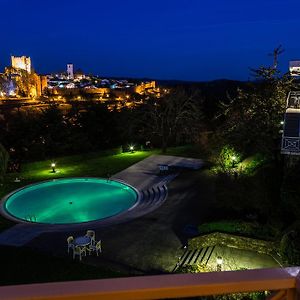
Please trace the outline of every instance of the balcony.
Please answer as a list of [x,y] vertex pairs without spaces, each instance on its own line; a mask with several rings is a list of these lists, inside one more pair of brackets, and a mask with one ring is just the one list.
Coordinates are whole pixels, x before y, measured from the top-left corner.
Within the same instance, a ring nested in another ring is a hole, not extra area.
[[282,300],[280,299],[293,300],[300,300],[300,267],[290,267],[292,268],[270,269],[261,269],[242,271],[216,272],[209,273],[187,274],[163,275],[110,279],[94,280],[70,282],[62,282],[0,287],[0,298],[4,300],[23,300],[27,299],[68,300],[74,299],[79,300],[114,300],[161,299],[227,294],[243,292],[271,291],[271,295],[267,299]]
[[287,97],[286,106],[286,110],[284,118],[284,125],[282,138],[281,153],[283,154],[296,155],[300,155],[300,91],[291,91]]

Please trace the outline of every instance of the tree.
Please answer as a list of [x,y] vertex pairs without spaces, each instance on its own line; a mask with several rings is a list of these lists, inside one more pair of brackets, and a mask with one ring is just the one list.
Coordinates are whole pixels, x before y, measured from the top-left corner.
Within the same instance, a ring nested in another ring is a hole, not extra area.
[[32,96],[31,93],[32,91],[35,87],[35,76],[38,76],[33,72],[34,73],[29,73],[25,70],[21,69],[16,69],[12,67],[8,67],[10,68],[7,68],[6,73],[8,77],[13,77],[16,84],[17,90],[17,94],[25,97]]
[[0,180],[2,180],[4,175],[5,175],[7,168],[8,161],[9,159],[9,155],[8,153],[2,145],[1,143],[0,145]]
[[143,120],[142,128],[148,131],[148,135],[156,136],[160,139],[161,147],[164,154],[171,141],[177,144],[181,142],[189,142],[196,138],[200,129],[201,131],[203,117],[201,109],[201,104],[202,102],[198,91],[194,91],[188,92],[183,89],[176,89],[165,95],[161,98],[149,98],[146,102],[144,109],[145,112],[141,119]]
[[6,75],[1,75],[0,78],[0,93],[3,93],[5,95],[9,95],[12,88],[13,89],[14,89],[14,85],[12,80]]
[[281,75],[277,68],[277,56],[282,52],[275,48],[274,53],[276,57],[273,67],[261,67],[256,70],[252,70],[253,74],[257,78],[255,82],[249,83],[247,89],[238,89],[238,95],[227,104],[221,106],[222,112],[226,120],[224,126],[221,128],[222,134],[225,137],[226,141],[240,151],[246,153],[259,151],[260,152],[273,155],[277,151],[280,137],[279,131],[285,108],[286,97],[292,86],[293,81],[288,74]]

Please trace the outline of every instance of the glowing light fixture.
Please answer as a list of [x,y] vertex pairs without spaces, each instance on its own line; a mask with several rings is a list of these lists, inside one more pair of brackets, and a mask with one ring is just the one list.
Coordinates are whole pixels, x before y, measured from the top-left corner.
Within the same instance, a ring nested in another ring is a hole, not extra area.
[[223,260],[221,256],[218,256],[216,260],[217,262],[217,271],[221,271],[222,270]]
[[53,161],[53,163],[51,163],[52,172],[55,173],[56,172],[55,167],[56,169],[56,165]]

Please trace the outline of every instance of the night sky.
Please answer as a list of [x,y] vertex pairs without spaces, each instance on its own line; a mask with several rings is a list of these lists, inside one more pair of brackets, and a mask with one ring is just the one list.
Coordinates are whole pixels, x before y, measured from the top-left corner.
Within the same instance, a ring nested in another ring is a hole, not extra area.
[[101,76],[144,77],[160,79],[210,80],[223,78],[245,80],[249,78],[249,67],[271,64],[272,59],[268,54],[281,43],[286,52],[280,57],[280,69],[287,72],[289,60],[300,58],[300,0],[213,0],[209,1],[199,0],[113,0],[81,0],[54,0],[50,1],[24,0],[0,0],[0,26],[1,30],[0,53],[0,70],[10,63],[10,54],[31,56],[34,68],[40,73],[50,73],[64,70],[67,63],[72,62],[75,68],[80,68],[86,73],[93,73]]

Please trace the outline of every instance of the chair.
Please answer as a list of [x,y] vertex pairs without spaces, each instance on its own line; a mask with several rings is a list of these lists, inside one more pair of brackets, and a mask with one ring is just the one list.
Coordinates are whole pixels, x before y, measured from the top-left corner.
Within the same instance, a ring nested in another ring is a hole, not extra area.
[[91,238],[91,244],[94,245],[95,243],[95,231],[91,230],[87,230],[86,235],[87,236]]
[[75,256],[78,255],[81,262],[82,258],[82,254],[84,254],[86,257],[86,252],[87,248],[85,247],[75,246],[73,250],[73,259],[75,259]]
[[75,244],[74,243],[74,237],[73,236],[69,236],[67,239],[68,247],[68,252],[69,254],[69,250],[71,247],[74,251]]
[[95,243],[97,244],[92,245],[94,244],[90,244],[89,247],[89,248],[86,249],[90,252],[95,251],[96,251],[97,257],[98,255],[98,250],[101,254],[102,250],[102,244],[101,240],[97,242]]

